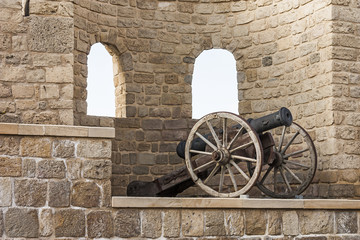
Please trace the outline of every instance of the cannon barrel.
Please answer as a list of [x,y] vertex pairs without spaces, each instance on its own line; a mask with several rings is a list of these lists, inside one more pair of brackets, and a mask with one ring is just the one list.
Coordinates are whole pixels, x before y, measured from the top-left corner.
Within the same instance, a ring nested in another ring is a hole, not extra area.
[[[283,107],[278,111],[270,114],[256,119],[251,119],[251,118],[247,120],[254,129],[258,134],[281,126],[290,126],[293,120],[292,115],[289,109]],[[195,138],[192,143],[191,149],[201,151],[205,151],[206,144],[203,140],[199,138]],[[176,153],[177,151],[178,156],[184,159],[185,157],[185,149],[186,141],[184,140],[177,145]],[[208,138],[212,134],[208,134],[203,137]],[[234,128],[238,128],[239,126],[235,124]]]

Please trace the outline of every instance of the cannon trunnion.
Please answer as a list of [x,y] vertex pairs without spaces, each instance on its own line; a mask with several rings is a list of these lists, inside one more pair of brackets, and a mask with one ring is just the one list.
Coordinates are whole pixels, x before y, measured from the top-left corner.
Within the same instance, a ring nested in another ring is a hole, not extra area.
[[291,112],[286,108],[282,108],[278,111],[257,119],[245,120],[239,116],[228,112],[218,112],[209,114],[200,119],[192,128],[186,141],[179,142],[176,150],[179,156],[185,159],[185,166],[151,182],[134,181],[129,184],[127,190],[127,196],[175,196],[196,183],[203,191],[212,196],[221,197],[237,197],[246,193],[255,185],[268,196],[280,198],[290,198],[300,194],[309,186],[315,173],[317,160],[315,147],[308,133],[297,124],[292,122]]

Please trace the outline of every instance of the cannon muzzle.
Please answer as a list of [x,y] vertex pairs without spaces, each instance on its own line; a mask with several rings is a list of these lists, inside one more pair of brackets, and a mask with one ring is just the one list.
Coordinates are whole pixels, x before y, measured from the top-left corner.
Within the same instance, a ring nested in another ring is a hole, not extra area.
[[[258,134],[281,126],[290,126],[293,120],[292,115],[289,109],[283,107],[278,111],[270,114],[256,119],[251,119],[251,118],[247,120],[254,129]],[[205,151],[206,144],[203,140],[199,138],[195,138],[192,143],[191,149],[201,151]],[[186,141],[184,140],[177,145],[176,153],[177,151],[178,156],[184,159],[185,157],[185,149]],[[212,134],[208,134],[203,137],[208,138]],[[236,125],[232,128],[238,128],[242,126],[240,126]]]

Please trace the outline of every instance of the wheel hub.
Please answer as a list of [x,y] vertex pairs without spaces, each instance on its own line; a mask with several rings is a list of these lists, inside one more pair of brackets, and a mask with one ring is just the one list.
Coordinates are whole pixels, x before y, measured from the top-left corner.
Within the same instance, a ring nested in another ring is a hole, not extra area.
[[279,167],[283,164],[284,161],[283,154],[279,153],[281,152],[275,151],[274,150],[275,158],[272,164],[274,165],[272,166]]
[[230,159],[230,153],[227,149],[223,148],[213,152],[212,154],[212,158],[217,162],[222,165],[225,165],[229,163]]

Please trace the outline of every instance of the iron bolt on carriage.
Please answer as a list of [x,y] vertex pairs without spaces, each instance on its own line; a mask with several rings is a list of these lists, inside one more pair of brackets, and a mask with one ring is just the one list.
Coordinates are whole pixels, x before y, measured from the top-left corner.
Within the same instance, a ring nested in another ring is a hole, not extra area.
[[257,119],[244,119],[238,115],[226,112],[215,112],[202,117],[192,128],[186,141],[180,142],[177,147],[177,152],[179,156],[185,159],[185,166],[175,171],[157,179],[152,182],[144,182],[136,181],[129,184],[127,193],[131,196],[174,196],[191,186],[196,184],[209,195],[217,197],[238,197],[245,194],[255,185],[268,196],[278,198],[293,198],[305,191],[311,182],[315,174],[317,163],[316,149],[308,133],[301,127],[292,121],[291,112],[286,108],[281,108],[279,111]]

